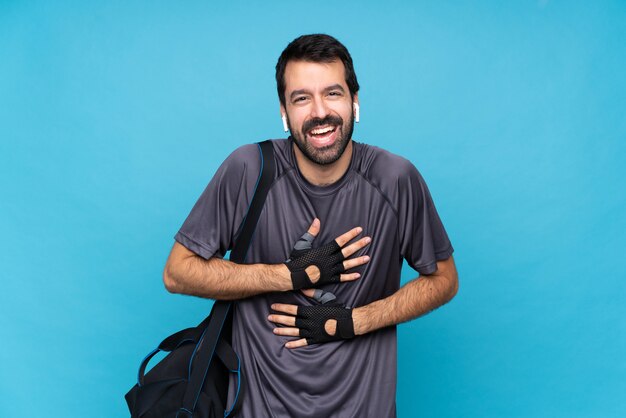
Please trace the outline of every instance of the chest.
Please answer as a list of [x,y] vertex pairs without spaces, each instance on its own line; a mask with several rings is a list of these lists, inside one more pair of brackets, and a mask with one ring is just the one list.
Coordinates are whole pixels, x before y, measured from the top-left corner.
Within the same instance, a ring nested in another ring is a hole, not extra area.
[[295,179],[287,178],[273,186],[268,196],[255,233],[248,257],[249,262],[267,262],[276,263],[283,262],[288,256],[295,242],[307,230],[314,219],[318,218],[322,226],[313,246],[318,246],[328,242],[355,227],[359,226],[363,228],[362,236],[371,236],[374,249],[379,245],[394,246],[398,238],[397,215],[390,203],[376,188],[355,176],[333,193],[319,194],[311,193],[302,187]]

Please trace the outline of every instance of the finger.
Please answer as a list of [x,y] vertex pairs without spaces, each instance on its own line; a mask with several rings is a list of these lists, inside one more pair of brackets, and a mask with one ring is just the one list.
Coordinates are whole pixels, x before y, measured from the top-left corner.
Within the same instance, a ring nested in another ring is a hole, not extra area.
[[349,242],[357,236],[362,232],[362,228],[360,227],[356,227],[341,235],[335,239],[335,240],[340,247],[342,247],[347,243]]
[[289,327],[278,327],[273,330],[274,334],[283,336],[298,337],[300,336],[300,332],[299,328]]
[[297,315],[298,307],[297,305],[283,304],[276,303],[271,305],[271,309],[279,312],[286,313],[290,315]]
[[273,314],[268,316],[268,320],[274,323],[291,327],[295,327],[295,317],[291,316],[281,315],[277,315]]
[[353,281],[358,279],[360,278],[360,274],[358,273],[352,273],[348,274],[341,274],[340,277],[340,281],[343,282]]
[[306,296],[310,298],[314,297],[315,289],[301,289],[301,292]]
[[344,270],[348,270],[355,267],[365,264],[370,261],[370,257],[368,256],[362,256],[360,257],[354,258],[346,260],[343,262]]
[[369,237],[365,237],[343,248],[341,251],[345,259],[346,258],[347,258],[358,251],[366,246],[371,242],[371,238]]
[[314,236],[317,236],[320,230],[320,220],[317,218],[315,218],[309,228],[307,232]]
[[302,338],[302,339],[291,341],[285,344],[285,347],[290,349],[302,347],[307,346],[307,342],[306,338]]

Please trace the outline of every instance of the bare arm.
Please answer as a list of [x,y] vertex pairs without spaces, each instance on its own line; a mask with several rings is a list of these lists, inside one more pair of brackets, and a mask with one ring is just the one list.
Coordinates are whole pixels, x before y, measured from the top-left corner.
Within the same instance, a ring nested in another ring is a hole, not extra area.
[[[293,290],[292,274],[286,264],[238,264],[218,258],[205,259],[197,255],[176,241],[167,261],[163,274],[163,278],[166,289],[173,293],[179,293],[221,300],[231,300],[244,298],[267,292]],[[369,236],[349,244],[361,232],[361,228],[357,227],[343,234],[335,239],[345,257],[351,256],[369,243]],[[345,259],[343,263],[344,269],[348,270],[368,262],[370,257],[364,256]],[[313,284],[320,280],[320,270],[313,265],[304,270]],[[315,237],[320,231],[320,221],[316,218],[307,231]],[[341,282],[355,280],[361,276],[357,273],[345,273],[338,276]]]
[[353,310],[354,331],[356,335],[368,333],[378,329],[408,321],[423,315],[450,301],[456,295],[458,288],[458,276],[452,255],[446,260],[437,262],[437,270],[433,274],[420,276],[406,284],[391,296],[371,303]]
[[266,292],[277,291],[286,291],[292,288],[290,273],[285,264],[270,265],[266,264],[238,264],[218,258],[213,258],[206,260],[176,242],[173,247],[166,264],[163,274],[163,278],[166,289],[173,293],[179,293],[221,300],[230,300],[243,298]]

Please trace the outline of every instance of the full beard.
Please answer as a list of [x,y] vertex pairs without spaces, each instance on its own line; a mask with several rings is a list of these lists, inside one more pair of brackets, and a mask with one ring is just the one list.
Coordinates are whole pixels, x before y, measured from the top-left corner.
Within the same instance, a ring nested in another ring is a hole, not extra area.
[[[330,115],[323,119],[318,118],[309,120],[303,124],[302,129],[298,131],[293,129],[288,118],[287,119],[288,126],[295,144],[306,157],[313,162],[320,165],[328,165],[337,161],[343,154],[351,138],[354,127],[354,118],[351,113],[349,121],[345,125],[342,117]],[[308,141],[306,132],[309,132],[316,127],[326,125],[335,125],[338,131],[336,140],[330,145],[322,147],[315,147]]]

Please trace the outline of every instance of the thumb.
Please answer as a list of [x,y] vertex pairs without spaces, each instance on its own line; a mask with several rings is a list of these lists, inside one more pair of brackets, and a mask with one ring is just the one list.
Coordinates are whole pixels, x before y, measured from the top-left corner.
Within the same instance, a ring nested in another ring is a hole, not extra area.
[[320,228],[320,222],[318,218],[315,218],[309,228],[307,232],[313,236],[315,237],[319,234]]
[[312,223],[308,230],[301,236],[295,244],[293,248],[292,252],[288,261],[293,257],[299,257],[300,255],[296,254],[300,251],[310,250],[312,248],[312,244],[320,229],[320,223],[319,219],[315,218]]

